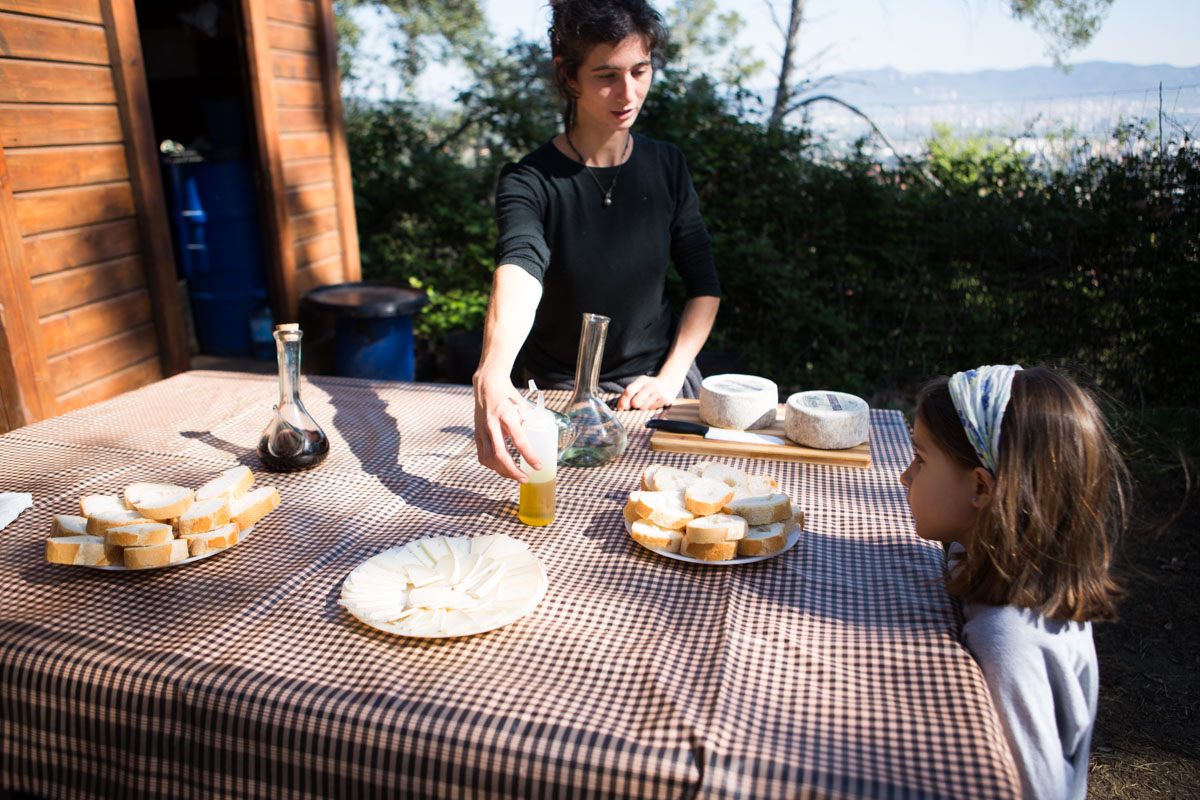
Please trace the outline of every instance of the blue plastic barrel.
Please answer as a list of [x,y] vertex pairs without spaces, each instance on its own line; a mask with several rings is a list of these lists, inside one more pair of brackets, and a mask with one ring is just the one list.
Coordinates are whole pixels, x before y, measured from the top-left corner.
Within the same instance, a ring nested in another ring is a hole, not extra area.
[[412,316],[428,303],[428,299],[423,292],[398,284],[382,282],[354,282],[319,287],[306,294],[303,303],[312,310],[335,317],[336,372],[338,376],[399,381],[412,381],[414,377],[414,360]]
[[[265,261],[261,241],[252,166],[247,160],[207,161],[194,156],[165,159],[165,176],[175,229],[178,263],[183,276],[187,279],[196,333],[202,353],[224,356],[252,356],[255,352],[249,319],[267,300]],[[266,356],[274,358],[273,345]]]

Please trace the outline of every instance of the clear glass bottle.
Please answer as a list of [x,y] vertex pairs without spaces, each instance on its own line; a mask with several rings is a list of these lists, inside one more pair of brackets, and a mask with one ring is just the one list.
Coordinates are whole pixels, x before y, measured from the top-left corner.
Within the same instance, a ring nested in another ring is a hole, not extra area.
[[576,467],[590,467],[599,466],[619,458],[627,446],[626,432],[598,391],[598,380],[609,318],[598,314],[584,313],[577,361],[574,392],[565,411],[575,434],[574,442],[562,452],[559,460],[563,464]]
[[300,398],[300,345],[302,333],[296,323],[276,325],[274,335],[277,353],[280,397],[271,421],[261,435],[257,450],[259,458],[265,468],[279,473],[308,469],[318,465],[328,456],[329,446],[328,438],[305,408]]

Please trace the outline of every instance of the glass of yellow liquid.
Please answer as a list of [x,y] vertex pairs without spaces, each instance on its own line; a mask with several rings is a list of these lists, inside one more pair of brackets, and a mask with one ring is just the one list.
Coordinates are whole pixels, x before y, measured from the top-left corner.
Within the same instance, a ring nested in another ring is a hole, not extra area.
[[555,489],[559,439],[559,427],[551,411],[544,407],[540,391],[536,407],[527,412],[522,428],[542,463],[541,469],[533,471],[522,456],[520,466],[529,479],[527,483],[520,484],[518,516],[523,523],[533,526],[549,525],[555,519]]

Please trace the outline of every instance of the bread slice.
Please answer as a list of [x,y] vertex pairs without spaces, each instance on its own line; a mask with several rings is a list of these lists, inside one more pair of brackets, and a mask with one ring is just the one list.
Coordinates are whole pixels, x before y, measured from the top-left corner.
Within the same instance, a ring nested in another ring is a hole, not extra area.
[[792,527],[803,530],[805,523],[805,515],[798,505],[792,504]]
[[736,497],[749,494],[748,476],[741,470],[721,463],[713,462],[705,467],[703,477],[707,479],[721,481],[732,487]]
[[623,516],[626,522],[631,523],[639,519],[635,498],[634,496],[640,493],[636,491],[631,493],[623,508]]
[[189,552],[193,557],[234,546],[239,540],[239,531],[237,523],[230,522],[214,530],[200,533],[187,534],[180,537],[188,542]]
[[653,490],[652,478],[654,473],[661,465],[657,464],[651,464],[644,468],[641,479],[640,490]]
[[104,541],[109,545],[125,547],[138,547],[163,544],[171,541],[175,538],[171,525],[164,523],[152,523],[113,527],[107,529],[104,535]]
[[742,517],[724,514],[714,514],[697,518],[687,523],[686,528],[686,540],[691,543],[701,544],[728,541],[736,541],[744,537],[747,532],[747,523]]
[[231,517],[230,501],[224,495],[194,502],[190,508],[179,517],[177,523],[178,531],[181,536],[215,530],[229,522]]
[[708,467],[717,463],[709,460],[701,460],[695,462],[687,468],[689,471],[693,472],[697,475],[703,477],[704,472]]
[[107,545],[101,536],[76,535],[72,536],[47,538],[45,556],[47,561],[53,563],[92,566],[107,566],[121,563],[122,555],[121,548]]
[[55,515],[52,520],[51,537],[59,537],[87,535],[87,518],[82,516],[70,515]]
[[738,555],[748,557],[770,555],[780,551],[786,546],[790,530],[789,523],[775,522],[766,525],[750,527],[745,537],[738,542]]
[[634,493],[634,500],[637,514],[640,518],[649,520],[660,527],[679,530],[683,528],[695,516],[686,508],[683,491],[645,491]]
[[173,484],[145,482],[140,482],[128,485],[123,492],[125,507],[134,510],[143,499],[179,488]]
[[764,474],[760,475],[748,475],[748,487],[750,495],[770,494],[778,491],[779,487],[774,477]]
[[148,489],[136,496],[135,508],[146,518],[158,521],[167,520],[179,517],[190,508],[194,501],[194,495],[193,491],[184,487],[171,485],[159,485],[152,489]]
[[232,501],[244,496],[254,482],[254,477],[249,468],[243,465],[226,470],[196,490],[195,497],[197,501],[205,500],[223,496]]
[[730,541],[706,543],[689,542],[685,536],[681,546],[680,553],[703,561],[719,561],[728,560],[737,555],[738,541]]
[[652,475],[651,488],[656,491],[670,491],[683,490],[693,483],[700,477],[689,471],[669,466],[660,466]]
[[704,478],[700,478],[685,489],[685,505],[687,509],[698,516],[703,516],[718,513],[734,496],[734,489],[724,482]]
[[89,495],[80,498],[81,516],[88,517],[101,512],[110,511],[122,511],[129,510],[121,498],[111,495]]
[[634,540],[651,549],[665,552],[678,553],[684,537],[682,533],[678,530],[662,528],[646,520],[638,519],[631,524],[631,535]]
[[157,545],[138,547],[127,547],[123,549],[123,555],[124,565],[129,569],[142,569],[167,565],[187,558],[189,553],[188,542],[182,539],[174,539],[169,542]]
[[154,520],[147,519],[135,510],[111,510],[97,512],[88,516],[86,530],[88,535],[101,536],[110,528],[129,525],[146,524],[151,524]]
[[767,525],[772,522],[783,522],[792,518],[792,509],[790,501],[787,495],[782,493],[772,493],[763,495],[756,495],[735,499],[726,505],[723,511],[728,514],[733,514],[744,518],[749,526]]
[[232,502],[230,508],[231,519],[235,521],[241,530],[246,530],[267,514],[279,506],[281,500],[280,496],[274,487],[261,487],[245,494]]

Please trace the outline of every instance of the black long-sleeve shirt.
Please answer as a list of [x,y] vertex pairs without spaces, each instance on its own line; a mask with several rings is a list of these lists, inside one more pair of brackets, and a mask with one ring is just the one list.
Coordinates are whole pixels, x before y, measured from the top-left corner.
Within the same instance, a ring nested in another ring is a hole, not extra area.
[[[642,374],[654,374],[664,361],[674,336],[677,318],[663,292],[669,261],[683,279],[687,297],[721,296],[709,236],[699,212],[698,199],[682,153],[674,146],[635,134],[631,155],[623,167],[591,168],[594,178],[579,164],[548,142],[517,163],[505,165],[499,176],[495,210],[499,231],[495,252],[496,265],[515,264],[542,282],[543,293],[530,334],[522,351],[527,370],[554,381],[573,378],[583,312],[611,317],[599,380],[616,380]],[[617,177],[610,207],[603,206],[604,192]]]

